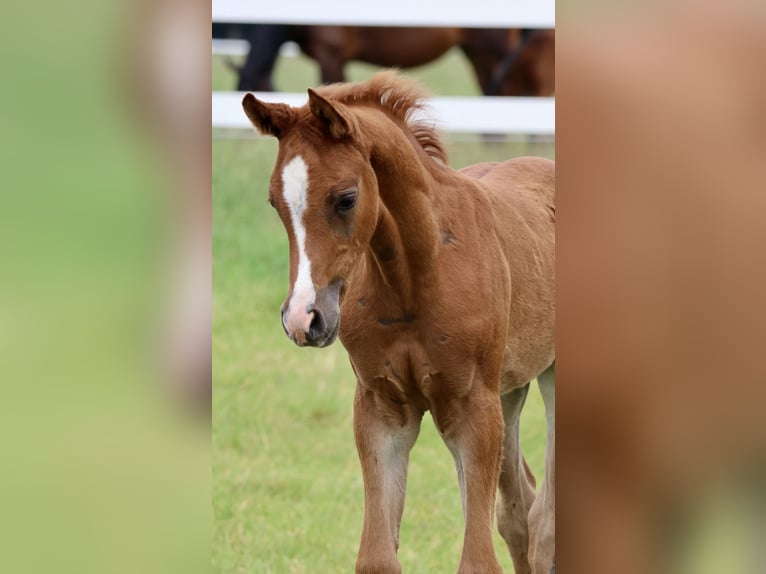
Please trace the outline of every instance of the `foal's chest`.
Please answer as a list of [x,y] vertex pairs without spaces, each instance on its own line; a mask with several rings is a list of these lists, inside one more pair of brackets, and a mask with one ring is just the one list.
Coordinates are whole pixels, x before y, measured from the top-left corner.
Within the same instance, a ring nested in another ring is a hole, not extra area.
[[341,335],[343,342],[349,352],[350,358],[360,384],[365,388],[397,404],[415,406],[421,410],[429,410],[447,389],[450,394],[462,394],[470,387],[475,365],[471,356],[448,336],[440,336],[430,330],[425,334],[414,325],[395,325],[371,329],[367,336],[356,334],[350,337]]

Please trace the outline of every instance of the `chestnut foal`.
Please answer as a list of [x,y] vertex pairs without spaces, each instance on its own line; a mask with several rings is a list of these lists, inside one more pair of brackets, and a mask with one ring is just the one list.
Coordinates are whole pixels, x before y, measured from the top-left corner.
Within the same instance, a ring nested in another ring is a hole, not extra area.
[[[356,573],[399,573],[399,528],[404,506],[409,453],[416,440],[424,412],[430,410],[438,431],[455,459],[466,527],[458,573],[501,573],[491,536],[496,490],[498,528],[510,550],[516,573],[550,573],[554,558],[554,162],[530,157],[471,166],[458,172],[446,166],[445,149],[435,129],[413,117],[423,104],[425,95],[417,85],[389,71],[358,84],[336,84],[308,91],[308,104],[300,108],[262,102],[249,93],[243,100],[244,111],[258,130],[279,138],[279,149],[268,197],[286,227],[290,249],[290,289],[281,310],[284,330],[298,346],[329,346],[339,333],[357,378],[354,408],[354,432],[364,480],[365,510]],[[534,479],[519,449],[519,417],[531,380],[537,376],[543,394],[548,427],[545,480],[536,499]]]

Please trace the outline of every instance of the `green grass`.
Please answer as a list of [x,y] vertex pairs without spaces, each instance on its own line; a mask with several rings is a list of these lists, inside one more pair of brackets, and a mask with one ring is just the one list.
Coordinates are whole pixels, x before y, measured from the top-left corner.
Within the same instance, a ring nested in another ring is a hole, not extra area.
[[[213,571],[219,573],[343,573],[353,571],[363,513],[363,485],[352,433],[352,404],[355,381],[345,352],[340,343],[326,349],[298,349],[283,335],[278,310],[287,289],[288,253],[286,235],[279,220],[266,201],[266,191],[278,144],[273,139],[248,138],[213,140],[213,314],[213,502],[214,508]],[[427,414],[411,457],[406,508],[402,524],[399,556],[405,573],[427,574],[455,571],[459,560],[463,529],[460,497],[452,459]],[[515,141],[495,143],[448,140],[453,166],[534,153],[553,157],[553,146]],[[542,476],[545,428],[542,402],[534,385],[522,419],[522,445],[538,481]],[[428,69],[429,75],[419,77],[437,93],[470,89],[463,71]],[[496,551],[506,572],[513,571],[503,540],[495,533]],[[280,89],[296,90],[304,88],[280,80]],[[214,72],[214,81],[224,90],[222,71]]]
[[[438,94],[445,96],[451,95],[472,96],[480,94],[470,63],[459,49],[454,48],[433,63],[406,71],[417,77],[434,90],[438,88]],[[276,90],[287,92],[303,92],[308,88],[319,84],[319,67],[311,58],[300,55],[293,58],[279,58],[275,67],[273,81]],[[213,90],[232,90],[236,88],[236,74],[224,63],[224,57],[213,56],[212,85]],[[350,62],[345,69],[348,81],[360,81],[370,76],[381,68],[358,62]],[[243,63],[244,57],[230,58],[239,64]]]

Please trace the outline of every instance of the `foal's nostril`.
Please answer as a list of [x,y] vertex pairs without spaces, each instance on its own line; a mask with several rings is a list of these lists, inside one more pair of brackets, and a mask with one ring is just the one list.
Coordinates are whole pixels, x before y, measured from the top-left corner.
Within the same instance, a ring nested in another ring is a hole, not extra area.
[[284,307],[280,312],[281,318],[281,322],[284,332],[289,336],[291,335],[290,334],[288,330],[286,322],[287,319]]
[[313,314],[308,333],[307,335],[309,340],[315,340],[322,336],[325,329],[325,323],[323,315],[316,307],[310,306],[308,311]]

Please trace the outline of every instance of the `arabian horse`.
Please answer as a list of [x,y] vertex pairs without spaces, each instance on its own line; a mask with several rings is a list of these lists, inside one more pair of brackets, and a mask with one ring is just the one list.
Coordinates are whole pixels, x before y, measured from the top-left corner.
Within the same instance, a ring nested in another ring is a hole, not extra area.
[[[497,526],[509,549],[517,574],[551,572],[554,560],[554,163],[548,159],[530,157],[475,165],[456,171],[448,167],[443,143],[431,124],[417,118],[427,96],[417,83],[386,70],[359,84],[335,84],[308,91],[308,103],[300,108],[262,101],[246,93],[242,107],[259,132],[278,137],[279,147],[268,196],[284,225],[289,239],[289,291],[281,309],[282,327],[297,346],[327,347],[339,336],[356,375],[353,426],[364,482],[364,514],[356,573],[401,573],[397,556],[410,450],[416,441],[424,412],[429,411],[456,464],[465,525],[459,573],[502,573],[492,542],[493,509],[496,505]],[[535,498],[535,480],[519,448],[519,418],[532,379],[539,378],[548,424],[544,484]]]
[[459,47],[470,62],[483,95],[530,96],[552,96],[555,90],[555,31],[548,30],[378,27],[312,26],[262,24],[249,26],[247,34],[251,47],[246,60],[242,66],[227,62],[239,75],[238,91],[273,91],[272,74],[281,46],[286,42],[295,42],[305,54],[318,63],[322,83],[345,82],[344,67],[350,61],[360,61],[387,67],[410,68],[434,61],[455,46]]

